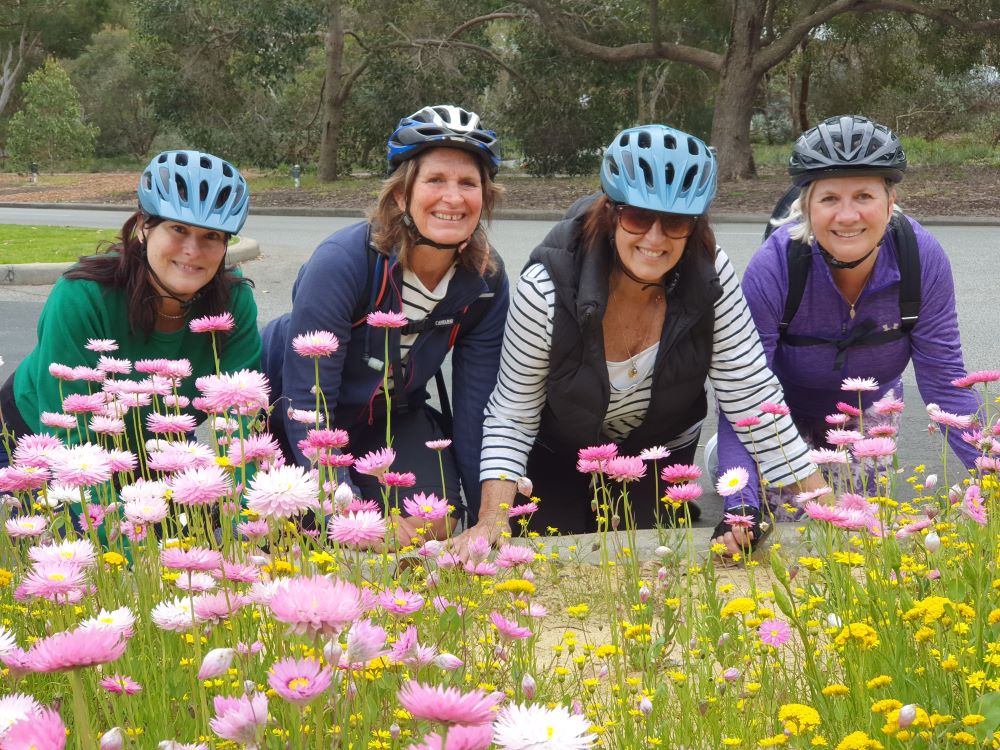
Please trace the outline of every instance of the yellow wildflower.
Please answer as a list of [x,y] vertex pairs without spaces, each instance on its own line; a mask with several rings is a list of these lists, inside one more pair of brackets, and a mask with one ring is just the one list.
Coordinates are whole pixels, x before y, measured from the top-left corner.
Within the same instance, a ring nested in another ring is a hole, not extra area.
[[494,590],[498,592],[505,592],[515,594],[520,594],[531,595],[535,593],[536,587],[532,582],[525,579],[514,579],[502,582],[495,585]]
[[838,551],[833,553],[832,558],[834,562],[848,566],[861,566],[864,562],[864,556],[855,552],[848,552]]
[[828,741],[823,737],[818,735],[811,738],[810,744],[815,747],[824,747],[829,745]]
[[847,695],[851,692],[848,687],[842,684],[832,684],[824,687],[821,691],[824,696],[831,697],[838,697]]
[[787,736],[783,734],[773,735],[774,736],[764,738],[758,741],[758,746],[764,748],[782,746],[786,744],[788,740]]
[[871,712],[878,714],[887,714],[902,707],[903,704],[899,701],[895,699],[884,699],[876,702],[871,706]]
[[783,705],[779,709],[778,718],[783,724],[786,730],[794,736],[816,728],[820,723],[820,717],[818,712],[810,706],[803,704],[792,703]]
[[887,686],[892,683],[892,678],[887,675],[879,675],[866,682],[866,689],[872,690]]
[[752,599],[744,597],[739,597],[727,603],[721,610],[721,616],[725,617],[737,614],[746,614],[751,612],[756,608],[756,604]]
[[821,559],[814,557],[801,557],[797,559],[799,564],[809,570],[813,571],[817,571],[823,568],[824,564]]
[[721,741],[723,746],[730,747],[736,747],[740,745],[742,741],[738,738],[728,737],[723,737]]
[[986,720],[986,716],[979,714],[968,714],[961,719],[962,723],[967,726],[975,726]]
[[607,658],[621,652],[614,644],[603,644],[596,649],[595,655],[599,658]]
[[584,603],[574,605],[566,608],[566,613],[572,617],[583,619],[585,618],[589,611],[589,606]]
[[102,559],[107,565],[115,567],[125,565],[127,562],[126,558],[120,554],[109,550],[102,555]]
[[848,735],[836,746],[836,750],[883,750],[883,745],[875,739],[869,738],[865,732],[857,731]]
[[964,731],[960,731],[955,733],[950,733],[946,736],[951,740],[960,744],[969,745],[976,745],[976,740],[975,736],[968,732]]
[[8,587],[13,577],[13,573],[9,570],[4,568],[0,568],[0,587]]
[[862,623],[851,623],[844,627],[834,640],[835,644],[839,647],[843,647],[849,644],[855,645],[859,650],[866,651],[879,646],[879,641],[878,636],[875,630],[866,624]]

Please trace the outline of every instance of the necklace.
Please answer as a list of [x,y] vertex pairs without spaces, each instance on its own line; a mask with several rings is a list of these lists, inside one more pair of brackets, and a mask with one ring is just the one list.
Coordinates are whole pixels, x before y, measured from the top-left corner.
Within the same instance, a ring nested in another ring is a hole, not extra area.
[[[611,291],[611,299],[615,306],[615,315],[619,330],[621,332],[622,342],[625,348],[630,364],[629,370],[627,372],[629,379],[634,380],[639,374],[638,368],[635,357],[632,353],[628,345],[625,329],[622,324],[615,296]],[[653,304],[657,304],[663,297],[657,296],[652,299]],[[645,336],[640,341],[640,347],[645,341]],[[646,334],[648,335],[648,323]]]
[[165,319],[174,320],[180,320],[186,318],[186,312],[182,312],[181,314],[177,315],[172,315],[164,313],[161,311],[157,310],[157,315]]

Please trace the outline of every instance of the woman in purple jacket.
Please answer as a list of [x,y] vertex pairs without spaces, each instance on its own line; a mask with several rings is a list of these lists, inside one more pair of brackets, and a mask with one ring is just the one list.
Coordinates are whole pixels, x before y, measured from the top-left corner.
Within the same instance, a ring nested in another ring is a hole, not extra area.
[[[838,412],[838,402],[858,402],[840,388],[846,378],[874,378],[878,387],[860,392],[865,425],[898,426],[903,370],[912,359],[921,398],[960,416],[975,413],[981,404],[974,390],[954,388],[951,381],[966,376],[958,328],[953,280],[947,256],[936,239],[895,205],[897,184],[908,166],[900,141],[889,128],[857,115],[831,118],[800,135],[790,159],[789,173],[801,191],[788,216],[752,258],[741,283],[771,368],[782,384],[788,408],[803,438],[816,448],[829,448],[826,432],[832,427],[858,428],[856,415],[845,414],[847,424],[830,424],[825,417]],[[718,446],[720,471],[742,465],[752,476],[743,494],[727,498],[727,509],[744,505],[759,509],[760,496],[754,463],[728,421],[721,419]],[[965,466],[972,468],[978,452],[961,438],[961,430],[949,431],[950,444]],[[736,552],[741,533],[722,523],[713,535]],[[768,487],[768,505],[776,513],[793,495]],[[789,300],[789,289],[798,286],[803,294],[797,308]]]

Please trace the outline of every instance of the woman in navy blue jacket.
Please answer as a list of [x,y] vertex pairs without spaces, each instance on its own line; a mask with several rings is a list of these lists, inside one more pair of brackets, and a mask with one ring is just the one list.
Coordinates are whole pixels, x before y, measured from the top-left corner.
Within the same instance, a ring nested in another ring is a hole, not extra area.
[[[263,332],[263,368],[277,397],[271,426],[290,459],[306,467],[310,464],[299,445],[312,425],[296,420],[293,411],[316,408],[314,361],[291,350],[294,337],[319,330],[335,333],[340,347],[328,357],[319,357],[319,381],[330,426],[345,429],[351,438],[347,449],[357,456],[385,447],[387,411],[383,388],[386,343],[388,347],[391,424],[396,457],[390,471],[415,473],[417,484],[404,491],[443,494],[437,453],[425,445],[426,441],[451,439],[454,443],[442,452],[447,500],[462,511],[460,482],[473,520],[479,505],[479,460],[484,408],[496,380],[509,293],[501,259],[488,242],[483,223],[489,219],[500,188],[493,183],[501,159],[495,133],[482,128],[477,115],[453,106],[426,107],[401,121],[387,143],[390,175],[368,220],[348,227],[326,238],[300,270],[292,291],[292,312],[270,323]],[[427,384],[434,378],[449,350],[453,350],[450,420],[429,406]],[[402,313],[408,322],[401,328],[370,327],[364,319],[372,311]],[[378,478],[351,470],[350,481],[365,499],[380,497]],[[403,518],[397,537],[405,540],[412,528]],[[443,521],[433,531],[439,536],[448,532]]]

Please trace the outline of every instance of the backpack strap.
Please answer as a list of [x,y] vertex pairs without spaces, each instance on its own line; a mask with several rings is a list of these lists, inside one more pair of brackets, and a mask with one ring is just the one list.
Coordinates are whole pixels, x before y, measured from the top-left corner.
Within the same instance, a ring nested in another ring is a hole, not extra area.
[[918,243],[912,226],[905,216],[900,215],[894,217],[890,225],[899,258],[900,281],[899,298],[901,321],[900,330],[908,335],[917,323],[921,304],[921,270]]
[[779,337],[784,338],[788,327],[800,306],[807,280],[810,273],[812,261],[812,251],[809,245],[801,241],[795,241],[789,244],[786,255],[788,274],[788,286],[783,314],[779,324]]
[[352,329],[357,328],[365,324],[368,313],[378,308],[384,297],[389,281],[389,264],[386,257],[375,248],[371,241],[371,228],[369,224],[366,239],[367,274],[365,287],[369,289],[369,294],[366,305],[363,296],[352,314]]

